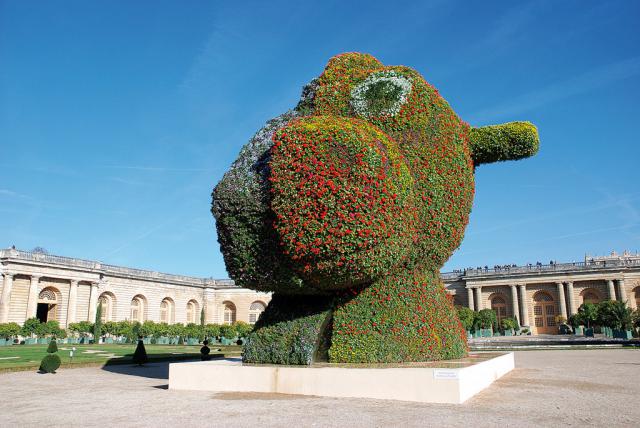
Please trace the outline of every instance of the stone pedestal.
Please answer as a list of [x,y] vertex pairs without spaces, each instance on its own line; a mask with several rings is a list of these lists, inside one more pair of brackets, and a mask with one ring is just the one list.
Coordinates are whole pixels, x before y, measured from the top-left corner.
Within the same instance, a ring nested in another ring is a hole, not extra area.
[[432,403],[461,404],[510,371],[514,368],[514,353],[474,354],[463,360],[393,365],[362,366],[329,364],[314,366],[243,365],[239,359],[230,359],[202,362],[172,363],[169,369],[169,388],[176,390],[192,390],[222,392],[243,392],[276,393],[301,395],[382,399]]

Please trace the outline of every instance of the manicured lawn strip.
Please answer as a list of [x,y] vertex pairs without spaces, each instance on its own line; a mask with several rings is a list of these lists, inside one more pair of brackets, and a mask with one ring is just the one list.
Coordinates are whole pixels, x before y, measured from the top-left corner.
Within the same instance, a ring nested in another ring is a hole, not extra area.
[[[62,361],[62,368],[100,365],[123,364],[130,363],[136,344],[69,345],[60,344],[58,354]],[[46,354],[47,345],[15,345],[0,347],[0,372],[25,370],[39,367],[41,358]],[[200,345],[145,345],[150,362],[157,361],[196,359],[200,357]],[[241,352],[241,346],[231,346],[210,346],[212,357],[239,356]],[[72,346],[76,348],[73,359],[68,355]],[[85,351],[101,351],[98,353],[89,353]]]

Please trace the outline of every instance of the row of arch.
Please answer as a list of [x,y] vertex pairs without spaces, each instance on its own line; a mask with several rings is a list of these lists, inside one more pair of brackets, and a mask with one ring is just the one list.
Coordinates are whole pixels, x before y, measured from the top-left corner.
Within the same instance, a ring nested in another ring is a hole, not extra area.
[[[61,299],[60,291],[52,287],[47,287],[39,293],[38,303],[46,307],[46,313],[39,314],[39,318],[43,318],[44,321],[58,319],[58,310]],[[131,299],[130,303],[129,320],[144,322],[148,316],[148,301],[144,295],[138,294]],[[103,292],[98,296],[98,301],[101,306],[101,318],[103,322],[115,320],[116,306],[116,296],[110,292]],[[160,302],[159,315],[159,321],[170,324],[175,323],[176,305],[174,299],[166,297]],[[194,298],[186,303],[186,323],[200,323],[201,306]],[[237,320],[237,307],[232,301],[223,301],[223,323],[230,324]],[[257,321],[260,315],[266,308],[266,304],[261,301],[254,301],[249,307],[249,323],[253,324]]]

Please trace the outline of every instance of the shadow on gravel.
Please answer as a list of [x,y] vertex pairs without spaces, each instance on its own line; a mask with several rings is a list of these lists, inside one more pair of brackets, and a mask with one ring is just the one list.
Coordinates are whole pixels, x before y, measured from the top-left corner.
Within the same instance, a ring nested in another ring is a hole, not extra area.
[[102,367],[102,370],[114,373],[125,375],[135,376],[158,379],[168,379],[169,364],[170,362],[166,361],[164,362],[160,362],[148,363],[142,366],[127,364],[116,364],[112,365],[108,364]]

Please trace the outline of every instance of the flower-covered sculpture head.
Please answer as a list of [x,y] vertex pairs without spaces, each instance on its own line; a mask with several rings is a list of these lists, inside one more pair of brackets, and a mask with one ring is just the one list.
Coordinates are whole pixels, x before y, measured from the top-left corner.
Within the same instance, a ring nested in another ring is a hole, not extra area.
[[336,290],[363,286],[400,269],[416,268],[437,271],[461,243],[472,205],[474,190],[474,168],[479,164],[532,156],[538,149],[537,130],[528,122],[517,122],[490,127],[472,128],[458,117],[445,100],[413,69],[402,66],[385,66],[368,54],[346,53],[332,58],[319,78],[308,84],[296,109],[270,122],[243,149],[239,158],[214,191],[213,213],[216,217],[219,239],[229,272],[239,285],[266,291],[278,291],[287,294],[329,294]]

